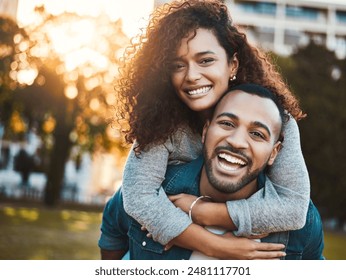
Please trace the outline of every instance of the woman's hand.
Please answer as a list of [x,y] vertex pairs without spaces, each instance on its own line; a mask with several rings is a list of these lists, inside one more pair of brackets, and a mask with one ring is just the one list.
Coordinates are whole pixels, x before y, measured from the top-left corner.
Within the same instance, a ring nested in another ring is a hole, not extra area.
[[176,245],[187,249],[200,251],[202,253],[210,257],[213,257],[217,259],[242,260],[266,260],[264,259],[272,260],[279,259],[286,255],[282,250],[286,247],[282,244],[257,242],[250,238],[234,236],[230,231],[222,235],[217,235],[196,224],[191,224],[185,231],[167,244],[164,250],[169,250],[174,245]]
[[179,208],[185,212],[188,213],[191,205],[197,198],[197,196],[181,193],[182,194],[168,196],[170,197],[168,198],[173,202],[175,206]]
[[[204,226],[218,226],[226,229],[232,231],[237,229],[230,216],[227,208],[226,203],[217,202],[213,202],[207,199],[200,199],[194,204],[193,209],[190,214],[192,219],[194,223]],[[181,194],[169,196],[169,199],[178,207],[185,212],[188,213],[193,202],[196,201],[197,197],[192,195],[181,193]]]
[[227,259],[250,260],[272,260],[279,259],[287,254],[282,251],[285,247],[283,244],[269,243],[264,243],[256,241],[250,238],[242,237],[238,237],[234,236],[231,232],[229,232],[219,237],[223,239],[219,248],[214,248],[211,253],[211,255],[217,258],[222,259]]

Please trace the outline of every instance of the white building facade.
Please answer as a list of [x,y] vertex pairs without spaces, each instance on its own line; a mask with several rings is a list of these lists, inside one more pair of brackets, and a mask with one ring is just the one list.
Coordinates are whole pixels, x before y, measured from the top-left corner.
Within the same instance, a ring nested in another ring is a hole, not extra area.
[[[243,27],[250,40],[265,49],[273,51],[278,54],[283,55],[289,55],[299,46],[304,46],[311,40],[324,45],[329,49],[335,51],[338,58],[342,59],[346,57],[346,0],[267,0],[263,1],[259,0],[224,0],[228,6],[235,24]],[[155,2],[156,6],[171,1],[157,0]]]

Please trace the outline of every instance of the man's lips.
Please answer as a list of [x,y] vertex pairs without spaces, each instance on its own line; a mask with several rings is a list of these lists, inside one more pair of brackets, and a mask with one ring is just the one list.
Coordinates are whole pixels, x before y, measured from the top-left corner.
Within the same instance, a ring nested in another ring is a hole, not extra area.
[[221,168],[227,171],[235,171],[239,170],[248,165],[251,163],[251,159],[250,159],[242,152],[237,150],[230,146],[226,146],[228,147],[218,147],[215,152],[217,156],[218,162]]
[[222,152],[218,154],[218,157],[225,160],[227,162],[232,164],[236,164],[241,166],[245,166],[246,165],[246,161],[243,160],[238,157],[232,155],[224,152]]

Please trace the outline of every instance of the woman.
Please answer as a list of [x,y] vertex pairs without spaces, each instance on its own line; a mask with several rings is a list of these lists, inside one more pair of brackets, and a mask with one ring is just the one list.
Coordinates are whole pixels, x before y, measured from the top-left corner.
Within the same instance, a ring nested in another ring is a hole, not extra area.
[[[258,83],[276,93],[285,105],[285,109],[293,116],[285,127],[285,146],[268,174],[271,180],[284,188],[278,188],[276,196],[266,196],[260,191],[247,200],[226,202],[229,216],[229,227],[238,235],[246,236],[269,232],[298,229],[304,225],[309,199],[309,178],[300,147],[298,127],[294,119],[298,120],[304,117],[295,98],[283,81],[280,75],[262,52],[248,44],[245,34],[241,33],[233,24],[226,6],[219,1],[192,1],[175,2],[158,9],[153,13],[146,31],[132,47],[127,49],[116,88],[119,102],[119,119],[128,121],[128,128],[125,132],[127,141],[134,144],[125,167],[122,187],[125,210],[151,233],[154,239],[165,245],[173,239],[175,244],[219,258],[234,258],[231,246],[220,246],[216,249],[208,243],[208,237],[203,228],[193,224],[184,212],[174,206],[160,188],[168,164],[188,162],[197,157],[201,152],[201,136],[202,126],[210,111],[222,94],[231,86],[243,83]],[[242,245],[237,252],[237,258],[255,258],[267,250],[263,245],[254,241],[241,239]],[[267,203],[275,206],[276,211],[266,211],[260,207]],[[229,244],[234,244],[238,239],[232,239]],[[266,256],[271,256],[269,251]]]

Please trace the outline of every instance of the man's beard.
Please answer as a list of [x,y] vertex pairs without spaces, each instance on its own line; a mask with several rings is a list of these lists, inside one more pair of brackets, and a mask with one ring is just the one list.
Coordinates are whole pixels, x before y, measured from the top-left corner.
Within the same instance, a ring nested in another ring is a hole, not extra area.
[[267,164],[265,164],[259,169],[254,170],[250,171],[253,164],[252,160],[250,159],[241,152],[234,148],[229,146],[227,147],[222,147],[223,150],[227,150],[240,155],[247,158],[248,164],[246,167],[248,172],[243,176],[236,182],[230,182],[226,180],[219,180],[214,174],[212,166],[212,159],[217,157],[217,149],[214,151],[213,156],[209,156],[206,150],[204,150],[205,166],[206,173],[209,183],[217,190],[223,193],[235,193],[254,180],[255,180],[264,169]]

